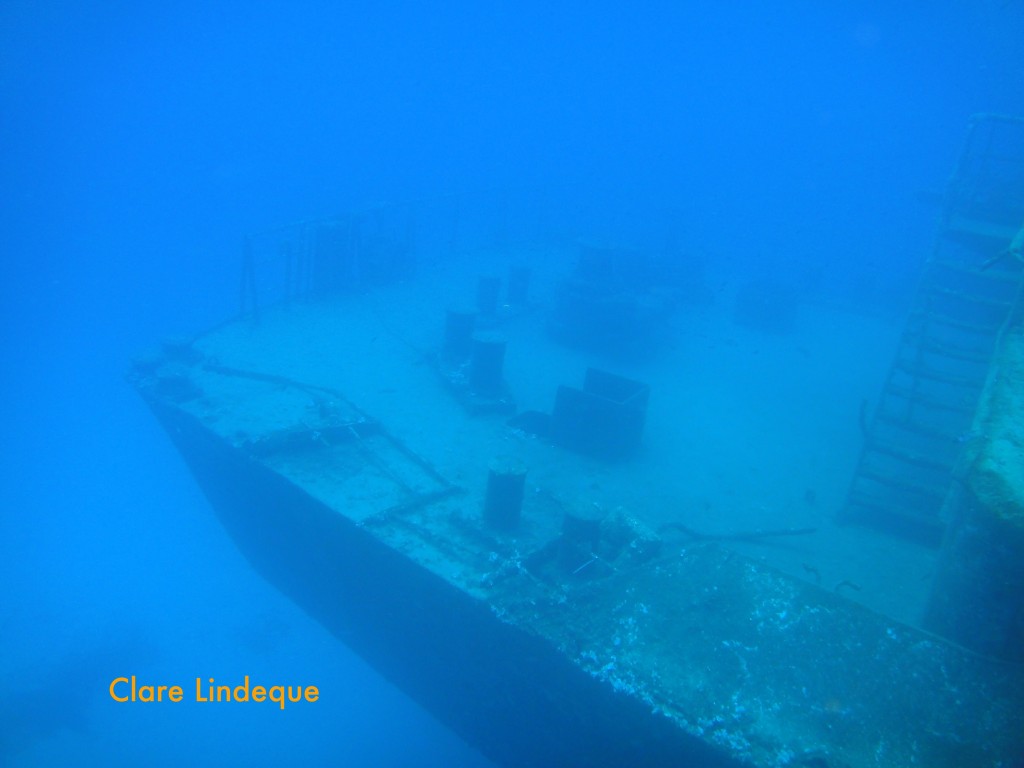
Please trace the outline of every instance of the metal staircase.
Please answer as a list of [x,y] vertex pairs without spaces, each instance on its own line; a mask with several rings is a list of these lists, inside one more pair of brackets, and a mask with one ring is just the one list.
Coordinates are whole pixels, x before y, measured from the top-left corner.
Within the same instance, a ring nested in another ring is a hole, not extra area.
[[870,423],[865,425],[865,440],[840,522],[865,524],[933,546],[940,545],[948,522],[947,497],[955,487],[955,469],[963,450],[977,437],[971,433],[974,417],[1002,331],[1018,318],[1024,286],[1024,265],[1010,247],[1024,220],[1024,120],[991,115],[973,117],[965,149],[948,189],[935,246],[921,277],[915,300]]

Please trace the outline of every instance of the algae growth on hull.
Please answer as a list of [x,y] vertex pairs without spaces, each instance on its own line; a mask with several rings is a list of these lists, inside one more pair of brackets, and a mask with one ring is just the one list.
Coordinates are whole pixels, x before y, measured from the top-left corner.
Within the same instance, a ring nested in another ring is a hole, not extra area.
[[1006,337],[987,390],[981,413],[977,422],[980,439],[979,452],[971,470],[970,484],[980,503],[997,524],[1001,523],[1011,526],[1013,530],[1024,533],[1024,331],[1019,328]]

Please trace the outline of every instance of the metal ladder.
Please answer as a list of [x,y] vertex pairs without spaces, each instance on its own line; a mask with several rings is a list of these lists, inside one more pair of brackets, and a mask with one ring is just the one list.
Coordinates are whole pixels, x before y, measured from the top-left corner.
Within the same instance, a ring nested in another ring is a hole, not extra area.
[[[951,183],[933,252],[924,268],[912,308],[871,420],[865,430],[865,438],[840,522],[864,524],[935,547],[940,545],[948,523],[945,500],[954,487],[956,466],[963,450],[978,437],[970,432],[1001,333],[1017,317],[1024,288],[1024,268],[1018,259],[1005,253],[1024,217],[1024,182],[1024,121],[986,115],[975,117],[961,163]],[[1009,164],[1017,185],[1010,185],[1012,200],[992,205],[990,190],[983,182],[991,176],[992,163],[1005,163],[1007,156],[997,153],[993,157],[992,120],[1000,130],[1020,128],[1020,159]]]

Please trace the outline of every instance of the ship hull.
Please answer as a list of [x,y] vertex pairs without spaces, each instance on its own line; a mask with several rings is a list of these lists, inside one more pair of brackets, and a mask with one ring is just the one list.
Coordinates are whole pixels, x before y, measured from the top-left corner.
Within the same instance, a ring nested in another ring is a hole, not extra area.
[[149,404],[174,443],[225,529],[254,569],[390,681],[496,763],[505,766],[588,766],[601,767],[690,765],[713,768],[743,765],[637,700],[618,693],[582,669],[549,642],[496,617],[490,606],[459,590],[377,540],[370,533],[229,444],[188,413],[151,398]]

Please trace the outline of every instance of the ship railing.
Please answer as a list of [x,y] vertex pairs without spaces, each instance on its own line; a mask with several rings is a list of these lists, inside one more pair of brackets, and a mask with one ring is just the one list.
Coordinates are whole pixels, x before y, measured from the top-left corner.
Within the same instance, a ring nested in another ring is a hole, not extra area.
[[976,230],[988,227],[992,231],[1011,230],[1015,232],[1024,222],[1024,118],[992,113],[982,113],[972,116],[963,150],[947,188],[943,214],[944,223],[955,226],[965,221],[972,222]]
[[247,234],[243,239],[240,296],[240,316],[258,320],[261,308],[288,302],[310,301],[387,282],[411,279],[419,269],[458,253],[508,249],[511,245],[548,239],[545,196],[533,190],[514,194],[501,190],[469,193],[452,193],[402,202],[369,206],[338,215],[313,218]]

